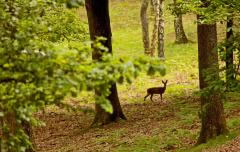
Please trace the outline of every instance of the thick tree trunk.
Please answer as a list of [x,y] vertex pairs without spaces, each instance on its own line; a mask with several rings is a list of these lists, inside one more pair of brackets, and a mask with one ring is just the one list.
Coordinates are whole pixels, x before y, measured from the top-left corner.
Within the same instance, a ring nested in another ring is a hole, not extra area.
[[[215,79],[219,79],[218,66],[218,55],[216,50],[215,49],[217,45],[217,37],[216,24],[206,25],[208,24],[198,24],[197,28],[198,36],[198,40],[199,74],[199,78],[200,88],[201,90],[207,87],[208,87],[210,82],[205,79],[206,77],[206,70],[208,70],[208,75],[211,74]],[[224,133],[227,131],[226,125],[226,121],[224,115],[224,111],[223,104],[221,100],[220,95],[216,92],[209,95],[207,95],[209,96],[203,95],[201,97],[201,108],[202,116],[201,114],[202,124],[201,131],[198,140],[197,144],[199,144],[207,142],[207,140]]]
[[174,21],[174,26],[176,38],[175,42],[179,44],[187,43],[188,41],[188,40],[185,34],[183,27],[182,19],[182,15],[181,14],[177,14],[177,16],[175,16]]
[[150,55],[151,54],[149,50],[149,27],[147,15],[147,10],[149,3],[150,0],[142,0],[142,2],[140,14],[142,26],[142,36],[144,47],[144,52],[146,55]]
[[233,50],[231,50],[231,43],[232,45],[231,40],[233,36],[233,20],[229,18],[228,17],[227,26],[227,30],[226,34],[227,42],[228,42],[226,48],[226,62],[225,60],[226,64],[226,81],[227,87],[228,89],[230,84],[231,86],[231,81],[235,80],[234,79],[234,70],[233,63],[234,59]]
[[[16,117],[14,113],[7,113],[5,117],[1,120],[1,127],[2,127],[4,123],[8,125],[9,130],[8,130],[9,132],[5,134],[3,131],[2,134],[3,139],[5,139],[9,138],[9,133],[13,135],[16,134],[17,130],[18,129],[22,128],[25,133],[29,138],[29,139],[32,143],[32,149],[31,147],[26,150],[26,152],[34,152],[35,143],[34,142],[33,135],[32,131],[31,124],[27,122],[25,122],[21,124],[17,123]],[[0,147],[7,151],[11,152],[13,151],[7,148],[9,147]],[[1,152],[1,148],[0,151]]]
[[108,99],[111,103],[113,108],[113,113],[111,114],[107,112],[103,109],[102,109],[100,105],[97,104],[95,105],[96,113],[93,123],[93,125],[98,126],[106,124],[117,121],[117,120],[121,118],[121,119],[126,120],[126,118],[122,111],[118,96],[116,84],[113,84],[111,88],[111,93],[108,98]]
[[[92,41],[96,40],[97,37],[104,37],[108,40],[102,42],[103,45],[108,48],[109,53],[112,53],[112,46],[111,37],[112,37],[110,24],[109,9],[109,1],[107,0],[86,0],[85,2],[87,13],[89,25],[90,35]],[[107,97],[108,99],[111,103],[113,107],[113,112],[114,113],[110,114],[104,111],[101,106],[97,105],[96,106],[96,113],[93,125],[104,125],[119,119],[119,118],[126,119],[122,111],[118,96],[116,84],[112,84],[110,91],[111,92],[109,96]],[[101,59],[101,55],[99,52],[103,51],[95,48],[94,49],[93,56],[92,56],[94,60],[96,60],[100,61]]]
[[152,0],[153,2],[155,14],[155,18],[153,30],[152,37],[150,52],[151,52],[151,56],[154,56],[155,52],[155,50],[157,47],[158,35],[159,19],[159,0]]
[[165,58],[164,51],[164,19],[163,10],[164,4],[164,0],[160,0],[159,9],[159,19],[158,34],[158,57],[161,58]]
[[[177,12],[175,15],[174,20],[174,26],[176,39],[175,42],[180,44],[183,43],[187,43],[188,41],[188,40],[185,34],[183,26],[182,18],[182,14],[181,14]],[[177,4],[176,0],[173,0],[174,4],[175,8]]]

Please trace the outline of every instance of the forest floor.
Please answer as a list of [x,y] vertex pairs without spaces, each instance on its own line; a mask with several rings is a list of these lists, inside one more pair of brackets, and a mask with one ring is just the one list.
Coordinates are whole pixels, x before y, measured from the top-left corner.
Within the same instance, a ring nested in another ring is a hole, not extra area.
[[38,115],[39,118],[46,123],[45,127],[36,128],[35,133],[37,148],[39,152],[114,152],[126,152],[130,151],[141,152],[186,151],[201,151],[204,149],[208,149],[204,151],[215,151],[222,152],[223,149],[237,148],[239,140],[235,140],[231,143],[222,146],[216,149],[209,149],[209,147],[220,145],[234,138],[239,134],[240,120],[240,105],[238,104],[239,100],[232,98],[225,107],[226,115],[230,132],[230,133],[219,137],[199,147],[193,147],[196,142],[200,128],[200,120],[198,117],[197,113],[199,109],[199,98],[186,94],[182,96],[166,96],[162,102],[156,97],[153,102],[149,101],[142,103],[122,104],[123,109],[128,119],[127,121],[121,121],[97,128],[88,128],[93,120],[93,114],[89,113],[88,114],[67,112],[62,110],[53,111]]
[[[34,133],[35,141],[38,152],[153,152],[176,151],[196,152],[199,151],[240,151],[237,146],[239,142],[240,128],[240,106],[239,101],[240,97],[240,93],[228,93],[224,104],[228,127],[230,132],[204,144],[199,146],[194,146],[198,137],[200,129],[200,121],[198,114],[200,107],[200,103],[198,93],[198,72],[197,51],[195,15],[189,14],[184,16],[184,25],[186,34],[190,41],[190,43],[182,45],[174,43],[175,38],[173,24],[173,16],[166,10],[165,17],[165,50],[166,58],[165,65],[167,69],[167,74],[163,77],[158,75],[152,76],[148,76],[143,73],[131,84],[124,84],[118,86],[119,95],[122,107],[127,119],[98,128],[89,128],[94,117],[94,113],[71,112],[54,107],[50,107],[44,112],[35,115],[47,125],[35,128]],[[120,57],[133,58],[143,53],[143,49],[141,27],[139,19],[140,6],[141,2],[138,0],[128,0],[124,1],[118,0],[112,0],[110,4],[110,11],[113,36],[113,49],[114,57]],[[161,80],[168,80],[168,87],[161,103],[159,96],[155,96],[153,103],[149,99],[143,101],[147,88],[154,87],[162,85]],[[82,105],[94,109],[94,105],[93,98],[91,93],[82,93],[78,98],[66,100],[71,104]],[[84,8],[80,8],[78,12],[83,20],[87,20]],[[223,32],[218,35],[220,40],[225,33]],[[150,15],[150,19],[154,18]],[[213,147],[220,146],[216,148]],[[231,150],[228,149],[235,148]]]

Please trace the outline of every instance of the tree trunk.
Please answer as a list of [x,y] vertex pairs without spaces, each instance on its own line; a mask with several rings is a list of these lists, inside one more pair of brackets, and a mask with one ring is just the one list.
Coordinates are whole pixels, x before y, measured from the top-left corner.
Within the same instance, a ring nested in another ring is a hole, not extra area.
[[[5,115],[1,121],[0,127],[3,127],[4,122],[6,125],[7,123],[7,125],[9,129],[7,133],[6,133],[2,131],[2,135],[3,139],[8,139],[10,134],[14,135],[15,133],[16,135],[17,130],[21,128],[29,138],[29,139],[32,143],[32,147],[30,147],[25,151],[28,152],[34,152],[35,143],[34,142],[33,135],[32,131],[31,124],[27,122],[25,122],[21,124],[17,123],[16,117],[14,113],[7,113],[6,116]],[[0,145],[0,148],[2,148],[7,151],[12,152],[12,150],[11,150],[7,147],[1,147]],[[1,152],[2,149],[0,149],[0,151]]]
[[152,36],[151,49],[150,47],[151,56],[154,56],[156,47],[157,47],[158,35],[159,19],[159,0],[153,0],[154,9],[155,13],[155,18],[153,30]]
[[[112,53],[112,45],[111,38],[112,36],[110,24],[109,9],[109,1],[107,0],[86,0],[85,3],[87,12],[89,27],[91,40],[94,41],[98,37],[104,37],[108,40],[102,42],[103,45],[108,48],[109,53]],[[103,125],[118,120],[119,118],[126,119],[122,111],[118,96],[116,84],[114,82],[111,87],[110,92],[111,92],[109,96],[107,98],[111,103],[113,107],[113,113],[111,114],[104,111],[101,106],[97,105],[95,106],[96,108],[96,113],[95,118],[93,122],[93,125]],[[92,49],[94,49],[93,53],[92,58],[99,61],[101,60],[101,50],[94,48]]]
[[34,140],[32,127],[30,123],[25,121],[22,123],[22,127],[24,131],[28,136],[30,141],[31,141],[32,145],[33,146],[25,151],[27,152],[35,152],[36,146],[35,140]]
[[164,18],[163,14],[164,0],[160,0],[159,9],[159,19],[158,34],[158,57],[161,58],[165,58],[164,51]]
[[150,0],[150,7],[151,5],[150,10],[150,14],[153,15],[155,14],[155,9],[154,4],[155,0]]
[[[182,18],[182,14],[177,11],[176,12],[174,19],[174,26],[176,39],[175,42],[180,44],[185,43],[189,42],[188,41],[188,40],[185,34],[183,26]],[[175,9],[177,6],[175,5],[178,5],[176,1],[177,0],[173,0]]]
[[140,14],[142,26],[142,36],[144,47],[144,52],[146,55],[150,55],[151,54],[149,50],[149,27],[147,15],[147,9],[149,4],[149,0],[142,0],[142,2]]
[[122,111],[118,96],[116,84],[113,84],[110,91],[111,91],[111,93],[108,97],[109,102],[110,101],[113,108],[113,113],[111,114],[107,112],[103,109],[102,109],[100,105],[97,104],[95,105],[96,113],[93,123],[93,125],[99,126],[100,125],[108,124],[108,123],[117,121],[120,118],[124,120],[126,120],[126,118]]
[[[210,74],[215,77],[213,78],[215,79],[219,79],[218,66],[218,55],[216,49],[215,49],[217,45],[217,37],[216,24],[210,24],[212,25],[204,24],[199,24],[199,22],[197,27],[198,37],[198,47],[199,73],[199,77],[200,89],[202,90],[208,87],[210,83],[210,82],[205,79],[206,77],[206,70],[208,70],[208,75]],[[224,111],[223,104],[221,100],[220,95],[216,92],[214,92],[207,96],[202,94],[201,99],[201,113],[202,125],[200,135],[197,144],[205,143],[208,140],[226,132],[227,130],[226,125],[226,121],[224,115]]]
[[182,15],[181,14],[177,14],[179,15],[175,16],[174,21],[174,26],[176,38],[175,42],[179,44],[187,43],[188,41],[188,40],[185,34],[183,27],[182,19]]
[[[5,124],[8,128],[8,131],[6,132],[2,130],[2,137],[1,137],[3,141],[5,141],[10,138],[10,135],[12,135],[16,134],[16,130],[17,130],[19,126],[16,121],[16,117],[15,117],[14,113],[10,112],[6,113],[5,113],[4,117],[3,117],[1,126],[2,128]],[[7,147],[6,143],[3,143],[3,145],[1,147],[3,151],[5,151],[9,152],[14,151],[11,148]]]
[[234,65],[233,63],[234,59],[233,50],[231,50],[232,45],[231,40],[232,42],[233,32],[233,20],[230,18],[228,18],[227,25],[227,30],[226,34],[227,42],[228,42],[226,48],[226,62],[225,60],[226,64],[226,79],[227,89],[229,89],[229,87],[231,84],[231,83],[234,79],[234,69],[233,65]]

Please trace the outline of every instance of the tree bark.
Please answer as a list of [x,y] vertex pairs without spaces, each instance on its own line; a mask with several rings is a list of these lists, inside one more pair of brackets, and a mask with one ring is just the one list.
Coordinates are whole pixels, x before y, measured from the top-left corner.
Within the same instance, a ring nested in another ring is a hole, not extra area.
[[[8,139],[10,134],[14,135],[15,133],[16,135],[17,130],[21,128],[29,138],[29,139],[32,143],[32,147],[28,147],[30,148],[26,149],[26,152],[34,152],[35,145],[34,141],[33,136],[31,125],[29,122],[25,122],[21,124],[17,123],[16,116],[14,113],[10,112],[6,114],[1,121],[0,127],[3,127],[3,124],[5,124],[7,125],[9,130],[7,131],[10,131],[6,133],[2,131],[2,138],[4,139]],[[12,152],[12,150],[11,150],[7,147],[1,147],[0,145],[0,148],[2,148],[7,151]],[[1,152],[2,149],[0,149],[0,152]]]
[[182,19],[182,15],[181,14],[177,14],[179,15],[175,16],[174,21],[174,26],[176,38],[175,42],[179,44],[189,43],[188,42],[188,40],[185,34],[183,27]]
[[[199,80],[200,90],[202,90],[208,87],[210,83],[210,82],[205,79],[206,77],[206,70],[208,71],[207,75],[211,74],[216,80],[219,79],[218,66],[218,55],[216,49],[215,49],[217,45],[217,37],[216,24],[202,24],[198,23],[197,27],[198,39],[198,50],[199,72]],[[202,124],[199,138],[197,144],[205,143],[208,140],[226,132],[227,130],[226,126],[226,122],[224,114],[224,110],[220,95],[216,92],[214,92],[210,94],[212,95],[201,95],[201,113]]]
[[233,65],[234,65],[233,63],[234,59],[233,50],[231,50],[232,45],[231,41],[233,36],[233,20],[232,18],[228,18],[227,25],[227,30],[226,34],[227,42],[228,42],[226,48],[226,62],[225,60],[226,64],[226,79],[227,89],[229,89],[229,85],[231,85],[231,81],[235,80],[234,79],[234,69]]
[[155,0],[150,0],[150,7],[151,5],[150,10],[150,14],[153,15],[155,14],[155,9],[154,4]]
[[[182,14],[178,11],[176,11],[176,13],[174,19],[174,26],[176,39],[175,42],[180,44],[185,43],[189,42],[188,41],[187,37],[186,36],[183,26],[182,18]],[[176,0],[173,0],[174,4],[174,6],[177,10],[177,4],[178,5]]]
[[142,26],[142,36],[144,47],[144,52],[146,55],[150,55],[151,53],[149,49],[149,27],[147,15],[147,9],[149,4],[149,0],[142,0],[141,10],[140,11],[140,15]]
[[117,90],[116,84],[113,84],[110,90],[111,92],[112,93],[108,96],[108,100],[110,101],[113,108],[113,113],[111,114],[107,112],[103,109],[102,109],[100,105],[97,104],[95,105],[96,113],[94,120],[92,125],[98,126],[107,124],[113,122],[114,122],[120,119],[126,120],[126,118],[122,111],[122,109],[119,100]]
[[36,146],[35,140],[34,140],[32,127],[30,123],[25,121],[22,123],[22,127],[24,131],[28,136],[30,141],[31,141],[32,145],[33,146],[29,148],[25,151],[28,152],[35,152]]
[[159,9],[159,19],[158,34],[158,57],[161,58],[165,58],[164,51],[164,18],[163,14],[164,0],[160,0]]
[[[106,39],[107,40],[101,42],[104,46],[108,48],[109,53],[112,53],[112,44],[111,40],[112,36],[110,23],[109,10],[109,1],[107,0],[86,0],[85,3],[86,8],[87,12],[89,28],[90,32],[90,37],[92,41],[96,40],[97,37],[105,37]],[[103,125],[118,120],[119,118],[126,119],[122,111],[118,96],[116,84],[114,83],[115,84],[111,84],[110,92],[111,92],[109,96],[107,98],[111,103],[113,108],[113,112],[112,114],[105,112],[103,108],[98,105],[94,106],[96,107],[96,113],[95,118],[93,122],[93,125]],[[95,60],[96,60],[100,62],[101,58],[101,53],[99,52],[103,51],[96,48],[92,48],[94,49],[92,57],[94,61]]]
[[[2,121],[2,125],[4,125],[4,124],[8,126],[8,131],[6,132],[3,131],[2,134],[3,132],[2,136],[2,139],[5,141],[10,138],[10,134],[14,134],[12,135],[16,134],[16,131],[19,126],[17,124],[15,115],[11,112],[12,113],[8,112],[10,113],[5,114],[5,116],[4,116]],[[14,151],[12,150],[8,147],[6,147],[6,143],[4,143],[2,148],[4,152],[5,151],[9,152]]]
[[152,38],[150,52],[151,52],[151,56],[154,56],[156,47],[157,47],[158,35],[159,19],[159,0],[152,0],[153,2],[155,14],[154,26],[153,29]]

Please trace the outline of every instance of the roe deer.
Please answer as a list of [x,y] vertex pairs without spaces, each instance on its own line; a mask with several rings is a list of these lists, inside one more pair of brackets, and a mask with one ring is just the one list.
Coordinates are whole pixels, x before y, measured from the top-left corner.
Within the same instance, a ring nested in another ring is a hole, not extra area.
[[147,89],[147,94],[144,98],[144,102],[146,98],[150,95],[151,95],[150,98],[152,102],[153,100],[152,101],[153,94],[160,94],[161,98],[161,102],[162,100],[162,96],[164,93],[165,92],[168,80],[164,81],[166,82],[162,81],[162,83],[165,85],[162,87],[156,87]]

